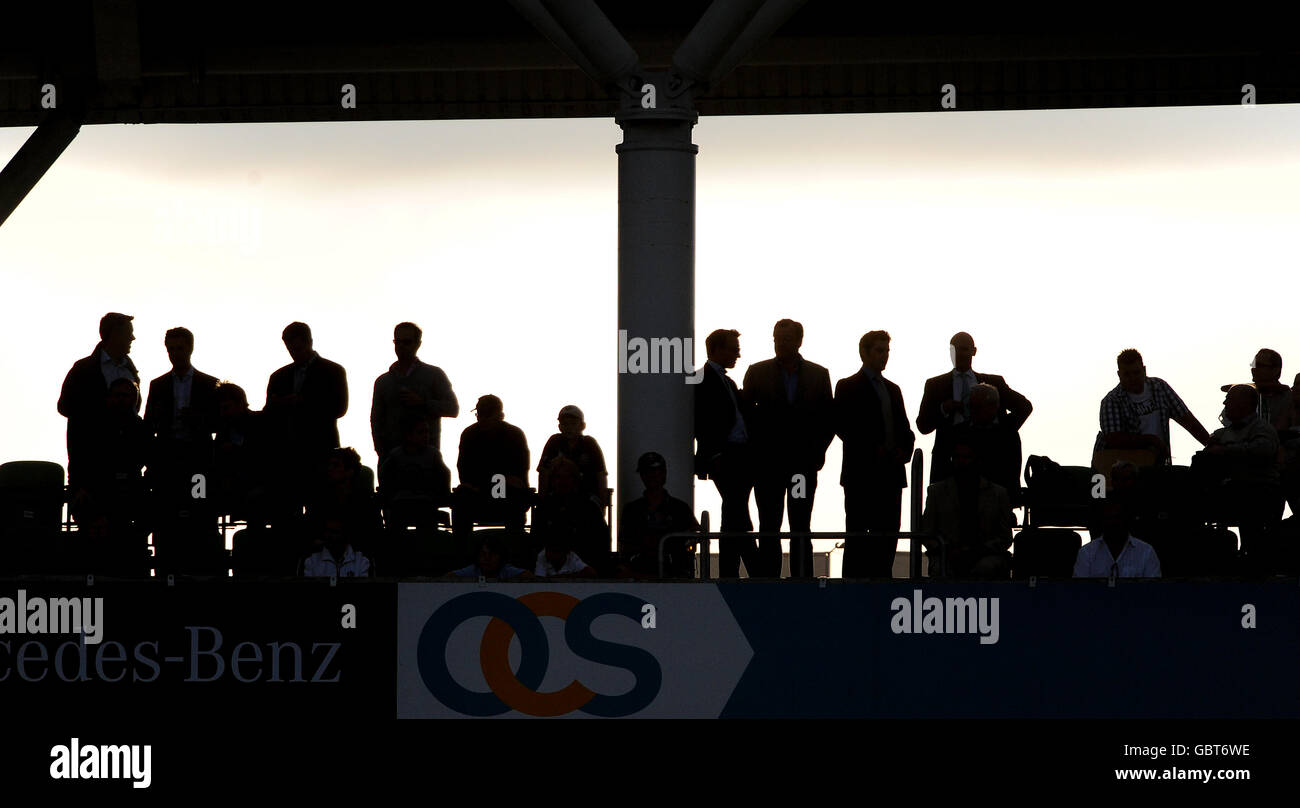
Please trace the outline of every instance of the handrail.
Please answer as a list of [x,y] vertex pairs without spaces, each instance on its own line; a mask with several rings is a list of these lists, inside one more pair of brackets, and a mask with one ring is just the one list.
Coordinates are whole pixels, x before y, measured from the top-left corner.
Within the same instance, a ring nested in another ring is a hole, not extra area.
[[[910,464],[911,506],[911,524],[913,531],[896,533],[866,532],[735,532],[725,533],[708,531],[708,512],[703,513],[702,530],[696,533],[671,533],[660,538],[658,549],[658,566],[660,578],[664,573],[664,546],[667,539],[696,537],[702,539],[701,580],[708,580],[710,575],[710,538],[798,538],[819,539],[859,537],[884,538],[893,534],[896,538],[919,539],[939,538],[914,530],[921,524],[923,517],[923,496],[924,462],[922,449],[916,448],[913,453]],[[910,578],[921,579],[921,557],[914,542],[909,556]],[[945,544],[941,538],[938,542],[942,566],[944,558]]]
[[[709,567],[710,539],[717,538],[804,538],[813,539],[886,538],[890,537],[923,540],[938,539],[938,545],[942,548],[944,543],[941,537],[917,531],[884,532],[878,531],[853,532],[843,531],[789,532],[688,532],[669,533],[660,538],[658,546],[658,565],[660,578],[664,576],[664,546],[668,540],[680,538],[697,539],[701,545],[701,560],[700,580],[709,580],[711,573]],[[914,565],[912,578],[920,578],[919,565]]]

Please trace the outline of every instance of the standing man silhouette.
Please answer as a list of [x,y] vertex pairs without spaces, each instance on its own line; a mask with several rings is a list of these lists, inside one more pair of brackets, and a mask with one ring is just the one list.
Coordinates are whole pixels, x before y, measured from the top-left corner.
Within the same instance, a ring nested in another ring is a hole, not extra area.
[[936,431],[932,455],[930,481],[931,485],[952,475],[952,439],[954,427],[972,422],[970,391],[978,384],[988,384],[997,389],[999,405],[996,421],[1017,432],[1032,412],[1032,405],[1028,399],[1011,388],[1002,376],[973,372],[972,361],[977,352],[973,338],[967,332],[959,332],[950,339],[950,356],[954,370],[926,380],[916,424],[922,436]]
[[394,327],[394,349],[396,360],[387,371],[375,379],[371,415],[371,429],[375,449],[381,463],[404,442],[403,425],[413,419],[429,423],[430,445],[440,452],[441,418],[456,418],[459,413],[458,401],[447,376],[440,368],[422,362],[416,355],[422,344],[422,331],[415,323],[403,322]]
[[[721,528],[723,532],[749,533],[754,529],[748,508],[750,493],[753,486],[748,425],[748,403],[725,371],[734,367],[740,355],[739,331],[720,328],[709,334],[706,340],[707,361],[695,390],[694,414],[696,443],[695,469],[698,479],[712,479],[722,499]],[[720,578],[734,578],[738,576],[742,558],[750,575],[757,576],[764,567],[756,556],[756,548],[753,538],[720,538]]]
[[[809,532],[818,473],[824,465],[826,451],[834,436],[833,397],[829,373],[823,366],[804,360],[799,351],[804,337],[802,324],[785,318],[775,325],[773,332],[775,358],[752,364],[744,376],[743,395],[752,403],[751,418],[755,477],[754,492],[759,514],[759,532],[780,532],[788,497],[790,532]],[[781,546],[779,538],[759,538],[757,577],[779,577],[781,561]],[[792,577],[812,577],[812,543],[810,538],[790,539],[790,568]]]
[[271,426],[271,434],[278,437],[284,498],[280,503],[283,517],[296,521],[323,471],[329,451],[340,446],[337,422],[348,410],[348,391],[344,367],[321,357],[314,349],[311,331],[307,323],[293,322],[282,331],[282,339],[293,362],[275,371],[269,379],[264,413]]
[[172,367],[171,371],[151,381],[143,420],[151,441],[150,461],[147,477],[151,494],[155,551],[160,565],[169,571],[215,573],[221,547],[212,541],[217,535],[216,515],[206,495],[201,499],[192,495],[194,475],[199,474],[206,478],[212,471],[213,435],[217,427],[216,378],[198,371],[190,364],[194,348],[194,333],[183,327],[168,330],[163,339]]
[[910,427],[899,387],[881,375],[888,362],[891,336],[885,331],[871,331],[860,338],[859,351],[863,364],[860,372],[837,382],[834,399],[835,430],[844,443],[841,483],[844,489],[846,530],[850,532],[880,532],[886,534],[883,538],[849,539],[846,543],[842,574],[844,578],[891,577],[901,519],[901,494],[907,483],[905,467],[914,449],[915,436]]

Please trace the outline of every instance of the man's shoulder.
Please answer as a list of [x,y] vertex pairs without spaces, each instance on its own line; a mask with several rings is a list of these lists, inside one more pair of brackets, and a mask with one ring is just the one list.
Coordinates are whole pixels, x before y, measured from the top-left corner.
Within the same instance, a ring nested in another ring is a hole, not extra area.
[[[155,386],[161,387],[170,382],[171,373],[170,371],[151,380],[149,384],[151,394]],[[199,375],[196,371],[195,378]]]
[[755,362],[748,366],[745,375],[747,378],[751,375],[764,375],[774,373],[778,366],[775,357]]
[[1106,393],[1102,399],[1103,403],[1121,401],[1126,394],[1122,384],[1118,384]]
[[809,372],[810,375],[820,376],[824,376],[829,379],[830,374],[828,368],[817,363],[804,359],[802,369]]
[[955,490],[956,484],[956,479],[952,477],[947,477],[938,482],[932,483],[927,487],[927,497],[937,495],[941,497],[945,497]]
[[328,372],[334,374],[344,374],[344,367],[339,364],[318,355],[310,368],[318,368],[320,372]]
[[998,374],[986,373],[975,373],[979,382],[989,384],[1000,388],[1006,386],[1006,382],[1004,377]]
[[839,379],[836,383],[837,390],[842,386],[850,389],[863,383],[865,379],[865,371],[859,370],[858,372],[849,376]]
[[100,363],[100,347],[97,345],[90,355],[80,358],[74,362],[69,371],[69,375],[83,373],[92,368],[98,371]]
[[925,388],[929,389],[933,387],[938,387],[946,381],[952,382],[952,371],[948,371],[926,379]]
[[508,435],[513,440],[517,440],[526,443],[526,436],[523,430],[516,425],[506,422],[502,422],[502,433]]
[[198,386],[210,389],[214,389],[221,382],[218,378],[212,375],[201,372],[196,369],[194,372],[194,383]]
[[996,497],[1009,497],[1007,489],[1003,486],[986,478],[980,477],[980,486],[981,492],[986,492],[990,495]]

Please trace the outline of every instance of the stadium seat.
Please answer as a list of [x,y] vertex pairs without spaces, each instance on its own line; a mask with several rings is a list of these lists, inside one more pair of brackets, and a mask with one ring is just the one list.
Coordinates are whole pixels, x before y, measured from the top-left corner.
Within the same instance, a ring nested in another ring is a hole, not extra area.
[[1037,526],[1051,526],[1070,527],[1087,525],[1093,505],[1093,470],[1089,467],[1062,466],[1045,457],[1031,455],[1027,461],[1024,474],[1026,482],[1025,498],[1026,512],[1026,524]]
[[1012,565],[1014,579],[1025,579],[1032,576],[1056,578],[1070,578],[1073,574],[1074,565],[1083,542],[1079,534],[1072,530],[1057,528],[1027,527],[1018,533],[1014,541]]
[[0,464],[0,528],[6,536],[28,531],[58,531],[61,527],[64,498],[64,470],[60,464],[44,461],[15,461]]

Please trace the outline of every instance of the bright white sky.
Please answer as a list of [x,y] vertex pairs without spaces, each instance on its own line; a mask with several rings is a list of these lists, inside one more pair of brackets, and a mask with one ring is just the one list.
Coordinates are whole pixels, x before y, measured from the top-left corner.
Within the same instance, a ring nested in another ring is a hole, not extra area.
[[[975,335],[977,370],[1002,374],[1036,406],[1022,433],[1026,450],[1067,464],[1088,465],[1100,398],[1116,384],[1114,356],[1126,346],[1141,349],[1150,373],[1170,382],[1208,429],[1216,428],[1223,382],[1249,381],[1248,362],[1262,345],[1281,351],[1287,383],[1300,367],[1300,344],[1291,310],[1300,272],[1295,225],[1300,219],[1300,105],[1283,106],[709,118],[698,124],[697,339],[719,326],[740,329],[743,355],[734,374],[771,355],[771,324],[786,316],[805,323],[804,357],[829,367],[833,381],[858,371],[857,338],[881,327],[894,336],[887,376],[899,384],[913,420],[925,378],[950,369],[947,340],[958,329]],[[450,466],[475,398],[490,391],[504,398],[507,419],[526,430],[535,460],[561,406],[576,402],[613,463],[616,383],[616,144],[622,135],[612,120],[571,120],[87,127],[0,230],[0,273],[10,314],[0,322],[1,458],[65,461],[65,422],[54,406],[65,373],[96,344],[98,318],[111,309],[136,315],[134,359],[146,381],[167,372],[164,330],[182,324],[196,332],[195,367],[244,386],[258,409],[269,373],[289,361],[278,334],[293,319],[311,324],[317,350],[348,370],[353,401],[340,432],[374,466],[367,420],[373,379],[391,363],[391,326],[409,318],[425,328],[422,358],[446,370],[461,401],[462,417],[443,423],[443,445]],[[820,481],[813,529],[843,529],[837,440]],[[15,152],[31,129],[0,129],[0,160]],[[1197,444],[1174,425],[1174,460],[1187,463]],[[712,483],[696,487],[696,510],[719,511]]]

